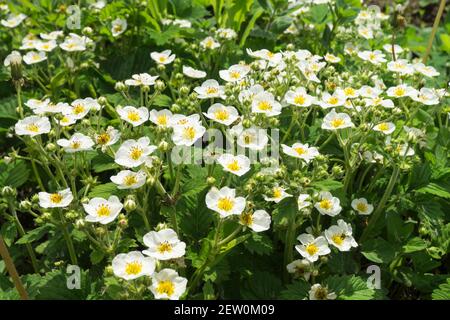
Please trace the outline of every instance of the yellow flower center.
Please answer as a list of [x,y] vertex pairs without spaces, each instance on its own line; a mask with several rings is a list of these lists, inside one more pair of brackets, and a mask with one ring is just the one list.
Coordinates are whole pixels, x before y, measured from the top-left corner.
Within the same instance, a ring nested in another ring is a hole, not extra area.
[[234,205],[234,201],[231,199],[227,197],[223,197],[225,198],[220,198],[218,201],[218,205],[217,205],[219,209],[225,211],[229,211],[233,209]]
[[130,156],[133,160],[137,160],[142,156],[143,152],[142,148],[135,146],[136,147],[132,147],[130,152]]
[[338,98],[334,97],[330,97],[328,100],[328,103],[334,105],[335,105],[339,102]]
[[245,225],[247,226],[251,226],[253,223],[253,215],[250,213],[242,213],[240,217],[240,222]]
[[389,125],[386,123],[382,123],[378,125],[379,130],[384,131],[385,131],[389,130]]
[[331,209],[332,207],[332,201],[328,199],[323,199],[325,200],[320,201],[319,206],[320,204],[320,208],[327,210]]
[[156,291],[160,294],[165,294],[170,297],[171,296],[172,296],[175,290],[175,287],[172,281],[168,280],[164,281],[160,281],[157,286]]
[[252,143],[253,139],[253,137],[251,135],[247,134],[248,135],[244,135],[243,139],[245,143],[246,144],[248,144]]
[[324,288],[321,288],[317,289],[317,290],[314,295],[317,300],[326,300],[328,295],[328,290]]
[[142,270],[142,263],[137,261],[132,261],[134,262],[127,263],[125,270],[125,272],[129,275],[138,275]]
[[306,252],[311,256],[315,255],[318,251],[319,249],[315,244],[311,243],[306,246]]
[[131,186],[137,183],[137,179],[135,175],[131,174],[126,176],[125,175],[123,183],[127,186]]
[[84,106],[79,104],[79,105],[74,106],[73,111],[74,114],[77,115],[83,113],[85,110]]
[[305,103],[305,97],[303,95],[299,95],[294,98],[294,102],[295,104],[299,104],[301,105]]
[[214,87],[207,87],[206,92],[208,94],[214,94],[218,93],[218,88]]
[[101,204],[97,209],[97,215],[100,217],[108,217],[111,213],[111,209],[110,211],[109,205],[105,204]]
[[345,234],[336,234],[332,236],[332,240],[335,244],[339,245],[343,245],[342,244],[346,237]]
[[231,71],[229,74],[232,79],[239,79],[241,75],[240,74],[238,71]]
[[341,127],[344,123],[344,120],[340,118],[336,118],[331,121],[331,126],[335,128]]
[[374,53],[370,53],[369,56],[369,60],[375,60],[376,59],[376,55]]
[[406,93],[404,88],[400,87],[396,88],[394,91],[394,95],[400,97],[404,95],[406,94],[404,93]]
[[168,58],[164,56],[160,56],[159,59],[160,62],[165,62],[167,59]]
[[269,51],[267,54],[268,59],[269,58],[273,58],[274,57],[274,53],[273,53]]
[[221,109],[223,110],[219,110],[214,113],[216,119],[221,121],[225,121],[226,120],[229,118],[229,114],[227,110]]
[[50,201],[53,203],[58,204],[62,201],[63,197],[63,196],[58,193],[54,193],[50,195]]
[[71,141],[70,147],[73,149],[79,149],[81,147],[81,143],[78,141],[73,141],[72,143]]
[[379,105],[383,100],[382,98],[378,97],[377,97],[373,99],[373,103],[376,105]]
[[171,252],[172,250],[172,245],[166,241],[161,243],[160,243],[157,250],[161,253],[167,252]]
[[115,25],[114,27],[114,31],[117,32],[123,31],[122,30],[122,26],[120,25]]
[[26,129],[29,131],[33,132],[37,133],[35,132],[39,132],[39,127],[35,124],[31,124],[27,125]]
[[268,102],[266,101],[262,101],[258,103],[258,109],[265,111],[271,110],[272,109],[272,105]]
[[357,210],[361,212],[366,212],[368,208],[368,207],[365,203],[359,202],[356,206]]
[[130,111],[129,113],[128,111],[127,117],[129,120],[135,122],[140,120],[141,118],[138,112],[134,111]]
[[301,147],[298,147],[293,149],[297,152],[298,155],[302,155],[306,153],[306,150],[305,149]]
[[194,128],[195,127],[185,127],[183,131],[183,137],[189,140],[193,140],[195,137],[196,132]]
[[168,118],[167,115],[163,114],[165,115],[159,115],[157,118],[157,123],[162,126],[166,126],[168,122]]
[[240,166],[237,160],[234,160],[228,164],[227,167],[230,171],[238,171],[240,168]]
[[280,188],[274,188],[273,191],[273,198],[277,199],[282,197],[282,189]]
[[350,96],[354,96],[355,94],[355,90],[353,88],[349,87],[345,88],[344,91],[345,95]]
[[97,136],[97,143],[103,145],[107,143],[111,140],[110,135],[107,133],[103,133]]

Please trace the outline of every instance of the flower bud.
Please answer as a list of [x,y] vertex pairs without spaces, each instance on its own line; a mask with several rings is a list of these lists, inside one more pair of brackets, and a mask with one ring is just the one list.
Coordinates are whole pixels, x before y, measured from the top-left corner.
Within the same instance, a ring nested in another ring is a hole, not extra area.
[[107,265],[109,266],[106,266],[104,272],[106,277],[107,276],[111,276],[115,273],[113,273],[113,269],[111,265]]
[[21,201],[19,205],[19,209],[22,211],[27,211],[31,209],[32,205],[32,203],[31,202],[27,200],[22,200],[24,201]]
[[169,143],[167,141],[163,140],[158,144],[158,149],[162,152],[166,152],[169,148]]
[[157,66],[157,70],[160,72],[164,72],[166,68],[164,64],[158,64]]
[[115,86],[115,90],[119,91],[120,92],[126,91],[127,87],[126,86],[123,82],[119,81],[117,82],[116,82]]
[[77,219],[75,222],[75,228],[80,229],[84,228],[85,226],[85,220],[83,219]]
[[34,203],[38,203],[39,201],[39,196],[38,194],[34,194],[31,198],[31,202]]
[[170,108],[172,112],[173,112],[177,113],[181,111],[181,107],[177,104],[172,104],[171,108]]
[[157,80],[155,83],[155,89],[159,91],[163,91],[166,87],[166,83],[165,85],[164,81],[160,80]]
[[100,96],[97,100],[100,105],[102,106],[106,105],[107,101],[106,97],[102,96]]
[[208,185],[211,186],[213,186],[215,184],[216,180],[214,177],[210,176],[206,178],[208,179],[206,180]]
[[4,197],[15,197],[17,195],[17,191],[15,189],[10,186],[6,186],[1,189],[0,194]]
[[169,227],[166,223],[160,223],[156,226],[155,230],[158,231],[166,229],[170,228]]
[[55,144],[53,143],[48,143],[45,147],[46,150],[50,152],[54,152],[57,148]]
[[141,86],[142,93],[143,92],[147,92],[147,94],[150,90],[150,87],[148,85],[145,85]]
[[185,86],[182,86],[180,89],[180,94],[184,96],[187,96],[188,95],[190,91],[189,87]]
[[91,27],[86,27],[82,29],[83,36],[84,35],[91,35],[93,31]]
[[128,196],[125,201],[124,203],[124,207],[127,212],[131,212],[135,210],[137,206],[134,196]]

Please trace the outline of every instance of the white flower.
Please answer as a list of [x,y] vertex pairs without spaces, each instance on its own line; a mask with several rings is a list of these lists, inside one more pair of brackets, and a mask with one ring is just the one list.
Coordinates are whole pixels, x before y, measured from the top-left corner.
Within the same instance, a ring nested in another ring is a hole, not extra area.
[[8,55],[6,57],[4,61],[4,66],[6,67],[10,66],[11,63],[17,64],[21,64],[22,60],[22,57],[19,51],[14,50]]
[[251,49],[247,48],[246,50],[248,55],[252,57],[261,59],[269,61],[271,65],[276,65],[282,61],[282,54],[280,53],[273,53],[270,51],[266,49],[256,50],[258,51],[252,51]]
[[308,163],[317,156],[319,155],[318,149],[314,147],[309,147],[309,145],[307,144],[295,143],[290,147],[286,145],[282,144],[281,145],[284,153],[288,155],[293,157],[302,159],[307,163]]
[[71,192],[69,188],[63,190],[55,192],[56,193],[39,192],[38,194],[39,200],[39,205],[43,208],[59,208],[66,207],[72,202],[73,198],[72,192]]
[[151,86],[155,84],[155,80],[159,77],[157,76],[151,76],[150,74],[146,73],[142,73],[140,74],[136,74],[132,75],[132,79],[128,79],[124,81],[127,86]]
[[322,236],[315,238],[310,234],[303,233],[296,238],[301,244],[296,245],[295,248],[301,255],[309,261],[314,262],[318,260],[319,256],[330,254],[330,250],[328,246],[327,240]]
[[365,26],[359,26],[357,30],[359,35],[364,38],[367,39],[372,39],[374,38],[373,29]]
[[295,91],[289,90],[285,95],[285,99],[288,104],[291,104],[296,106],[307,107],[312,105],[315,101],[315,97],[312,96],[307,94],[306,89],[302,87],[300,87],[294,90]]
[[149,116],[150,121],[160,127],[168,127],[170,126],[173,115],[171,111],[166,109],[165,109],[157,111],[158,110],[151,110],[150,113],[150,118]]
[[394,44],[394,48],[392,48],[392,44],[385,44],[384,46],[383,44],[383,49],[387,52],[392,55],[392,54],[394,50],[395,55],[397,56],[403,52],[404,51],[402,47],[396,44]]
[[388,88],[387,93],[388,96],[391,97],[401,98],[402,97],[409,97],[413,95],[417,92],[417,90],[408,85],[404,84],[399,84],[401,85],[396,85],[398,86]]
[[86,45],[92,42],[92,40],[87,37],[78,35],[73,33],[71,33],[65,38],[64,42],[59,45],[63,50],[70,52],[78,51],[82,51],[86,50]]
[[284,198],[291,197],[292,195],[286,192],[284,188],[277,186],[276,186],[272,189],[270,197],[264,194],[263,193],[263,198],[267,201],[278,203],[284,199]]
[[224,187],[220,189],[220,190],[214,187],[207,193],[205,200],[207,207],[212,210],[218,213],[223,218],[227,217],[231,215],[240,215],[243,211],[246,205],[246,200],[242,197],[236,197],[236,190],[228,187]]
[[152,279],[152,284],[150,289],[156,299],[164,299],[177,300],[183,295],[186,290],[187,283],[187,279],[183,277],[180,277],[176,271],[171,269],[165,268],[160,271],[153,274]]
[[19,48],[19,49],[24,50],[35,49],[35,46],[40,42],[38,39],[34,38],[25,38],[23,39],[22,40],[22,44]]
[[225,96],[225,91],[224,86],[220,86],[218,82],[217,81],[213,79],[209,79],[202,83],[202,85],[200,86],[195,87],[194,90],[198,95],[199,100],[200,99],[219,98],[224,98]]
[[199,70],[193,68],[188,66],[183,65],[182,71],[185,76],[196,79],[200,79],[206,77],[206,72]]
[[119,214],[123,207],[123,205],[120,201],[117,196],[111,195],[107,200],[103,198],[97,197],[91,199],[87,204],[83,204],[84,209],[88,215],[86,216],[85,220],[89,222],[98,222],[102,224],[107,224],[113,221]]
[[206,128],[201,125],[191,122],[186,123],[188,124],[180,125],[175,125],[172,137],[173,142],[178,146],[181,145],[189,146],[193,145],[196,141],[202,137],[206,131]]
[[384,134],[388,135],[394,132],[395,128],[396,128],[394,123],[390,122],[383,122],[374,126],[373,129],[375,131],[381,132]]
[[326,115],[323,120],[323,122],[321,128],[327,130],[334,130],[346,128],[350,127],[354,127],[354,124],[353,124],[349,115],[345,113],[336,113],[334,109]]
[[15,133],[18,135],[28,135],[32,137],[42,134],[49,133],[51,129],[51,125],[49,119],[46,117],[30,116],[18,121],[15,125]]
[[220,38],[224,39],[229,40],[233,39],[237,37],[237,33],[232,29],[228,28],[220,28],[216,31],[216,35]]
[[387,69],[390,71],[399,73],[403,75],[409,75],[414,73],[414,67],[410,64],[409,64],[408,60],[404,59],[398,59],[395,61],[391,61],[387,63]]
[[358,91],[358,92],[361,97],[370,98],[375,98],[379,96],[382,92],[382,90],[378,88],[374,87],[369,87],[371,86],[363,85]]
[[343,89],[337,89],[335,94],[342,96],[344,96],[351,99],[356,98],[359,96],[359,90],[355,90],[354,88],[350,87],[346,87]]
[[112,32],[113,37],[116,37],[125,32],[127,28],[127,23],[126,19],[116,18],[116,19],[112,21],[111,34]]
[[81,119],[85,117],[90,110],[90,105],[85,103],[83,99],[78,99],[74,101],[73,101],[70,107],[68,104],[64,109],[62,113],[65,115],[70,115],[74,117],[76,120]]
[[271,222],[271,218],[269,214],[264,210],[257,210],[252,213],[253,212],[243,212],[240,216],[239,223],[250,228],[254,231],[256,232],[260,232],[268,230],[270,227]]
[[36,41],[34,47],[36,50],[41,51],[50,52],[54,50],[57,46],[57,44],[55,40],[51,40],[47,41]]
[[[50,99],[37,99],[31,98],[25,102],[25,105],[34,111],[36,109],[42,109],[46,107],[47,107],[50,102]],[[39,112],[37,113],[41,113],[43,112]]]
[[287,271],[292,274],[299,276],[302,276],[308,282],[311,275],[311,263],[306,259],[298,259],[293,261],[286,266]]
[[97,99],[92,98],[90,97],[86,97],[88,98],[81,99],[77,99],[72,102],[72,106],[82,105],[89,109],[90,110],[94,110],[99,111],[101,108],[100,104],[98,103]]
[[165,50],[161,52],[153,52],[150,54],[151,58],[159,64],[163,64],[164,65],[169,64],[173,62],[175,58],[175,54],[171,54],[171,50]]
[[250,159],[244,155],[239,155],[235,156],[231,154],[222,154],[217,160],[218,163],[222,166],[224,170],[232,173],[238,176],[242,176],[250,170]]
[[325,191],[320,191],[319,196],[320,201],[316,202],[314,206],[320,213],[324,215],[335,216],[341,212],[342,211],[342,207],[340,206],[340,202],[339,198],[335,197],[329,192]]
[[367,61],[371,62],[373,64],[378,65],[381,63],[387,62],[386,61],[385,56],[381,51],[377,50],[373,51],[364,51],[358,52],[358,57],[359,57],[364,60]]
[[247,148],[254,150],[262,150],[267,144],[269,139],[267,135],[265,130],[260,128],[254,127],[249,128],[244,130],[241,124],[234,126],[231,130],[233,134],[237,136],[237,143],[240,147]]
[[413,156],[415,153],[414,149],[411,147],[406,143],[402,144],[399,144],[396,148],[396,150],[395,150],[398,154],[399,155],[403,157]]
[[207,49],[212,50],[217,48],[220,47],[220,44],[213,38],[209,36],[200,42],[200,46],[204,49]]
[[147,137],[142,137],[137,140],[131,139],[127,140],[120,146],[115,155],[115,162],[120,165],[131,168],[139,166],[145,162],[147,158],[157,147],[150,144],[150,139]]
[[250,67],[248,65],[236,64],[230,67],[226,70],[220,70],[219,72],[219,76],[224,80],[228,82],[235,82],[239,81],[245,77],[250,71]]
[[139,172],[135,172],[128,170],[121,170],[117,175],[113,176],[110,177],[110,180],[117,185],[118,189],[136,189],[144,185],[146,181],[147,176],[145,172],[141,170],[137,171]]
[[179,26],[181,28],[189,28],[193,25],[192,24],[189,20],[181,19],[175,19],[174,21],[173,19],[173,24]]
[[312,203],[309,201],[306,200],[310,200],[310,195],[308,194],[300,194],[297,200],[298,208],[298,210],[301,210],[310,206],[311,206]]
[[354,199],[351,204],[352,208],[357,211],[358,214],[363,215],[368,215],[372,213],[374,208],[373,205],[369,204],[365,198],[360,198],[358,199]]
[[262,113],[269,117],[279,115],[281,112],[282,107],[280,103],[276,101],[272,93],[266,92],[261,92],[254,96],[252,103],[252,112],[257,113]]
[[115,275],[126,280],[132,280],[138,278],[142,276],[150,276],[154,274],[155,268],[155,260],[150,257],[144,257],[141,252],[137,251],[131,251],[133,252],[118,254],[112,261],[112,265],[113,271]]
[[330,63],[337,63],[341,61],[342,60],[338,57],[332,54],[328,53],[324,56],[324,58],[325,60]]
[[20,13],[18,14],[9,14],[5,21],[5,19],[1,19],[0,23],[4,26],[8,28],[14,28],[16,27],[24,21],[27,17],[25,14]]
[[57,144],[62,147],[64,148],[65,152],[69,153],[73,153],[77,152],[82,151],[92,150],[92,146],[95,144],[93,140],[89,137],[81,133],[74,133],[70,139],[61,139],[57,140]]
[[232,106],[224,106],[223,104],[219,103],[215,103],[208,108],[207,113],[203,113],[206,117],[224,125],[229,126],[239,118],[239,114],[236,108]]
[[106,131],[102,133],[98,134],[95,134],[95,142],[99,145],[103,147],[112,145],[116,143],[119,139],[121,135],[120,131],[111,126],[108,126]]
[[319,284],[314,284],[311,288],[309,292],[309,299],[312,300],[332,300],[336,299],[337,295],[333,292],[329,292],[328,288],[324,287],[323,287]]
[[240,91],[239,95],[238,96],[238,100],[242,103],[244,103],[246,101],[250,101],[259,93],[264,91],[264,89],[261,85],[257,84],[251,86],[247,89]]
[[33,64],[38,63],[47,59],[45,52],[41,51],[42,52],[30,51],[23,56],[23,60],[26,64],[30,65]]
[[201,125],[202,123],[200,119],[200,115],[198,114],[193,114],[189,116],[187,116],[180,114],[174,114],[170,120],[169,121],[169,126],[173,127],[187,125],[189,124],[194,125]]
[[137,107],[130,106],[120,107],[120,106],[116,108],[116,110],[119,115],[121,119],[129,123],[134,127],[141,125],[149,119],[149,110],[145,107],[135,108]]
[[318,103],[323,109],[335,107],[342,106],[344,105],[346,101],[346,97],[343,93],[342,91],[336,91],[332,95],[327,92],[324,92],[321,97],[321,100],[318,101]]
[[40,33],[40,37],[44,40],[57,40],[59,36],[60,37],[64,35],[63,31],[59,30],[58,30],[47,33]]
[[144,244],[149,248],[141,252],[146,255],[150,256],[158,260],[167,260],[179,258],[184,256],[185,252],[186,244],[178,239],[178,237],[175,231],[169,228],[163,229],[157,232],[151,231],[144,235],[143,240]]
[[421,103],[425,105],[434,105],[439,104],[440,100],[439,95],[437,94],[435,89],[425,88],[425,87],[420,89],[420,91],[416,91],[415,93],[410,96],[413,100]]
[[337,225],[334,225],[325,230],[325,236],[328,242],[332,245],[336,247],[340,251],[349,251],[353,247],[357,247],[358,245],[352,235],[352,227],[340,218],[337,222]]
[[435,77],[440,75],[440,74],[434,67],[430,66],[426,66],[422,63],[415,63],[413,66],[416,71],[428,77]]
[[62,126],[69,126],[76,123],[77,119],[72,115],[63,115],[63,117],[61,119],[57,120],[58,124]]
[[366,106],[381,106],[385,108],[394,108],[395,105],[394,104],[392,100],[388,99],[384,99],[380,97],[376,97],[372,98],[366,98],[365,97],[364,102]]

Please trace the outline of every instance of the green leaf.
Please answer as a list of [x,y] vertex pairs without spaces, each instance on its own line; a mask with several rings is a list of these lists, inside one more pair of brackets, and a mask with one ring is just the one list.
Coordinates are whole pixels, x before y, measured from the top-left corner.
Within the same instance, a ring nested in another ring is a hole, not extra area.
[[391,244],[385,240],[381,238],[376,238],[378,239],[373,239],[365,242],[362,246],[362,254],[369,260],[378,263],[383,263],[385,264],[391,262],[395,258],[396,252],[395,248]]
[[243,299],[276,299],[281,291],[282,287],[281,280],[271,273],[267,272],[256,272],[245,282],[241,288],[241,294]]
[[424,240],[418,237],[416,237],[411,239],[410,239],[407,244],[403,246],[403,249],[404,253],[410,253],[420,251],[425,249],[428,247],[428,243]]
[[340,181],[332,180],[324,180],[322,181],[318,181],[311,183],[311,186],[318,188],[321,190],[328,191],[336,190],[342,188],[343,186],[343,185]]
[[326,281],[329,291],[336,293],[337,299],[346,300],[366,300],[379,299],[383,298],[383,294],[381,290],[377,290],[369,288],[366,280],[361,277],[352,275],[345,276],[333,276],[327,279]]
[[303,280],[298,280],[291,284],[287,285],[287,288],[280,293],[280,299],[291,300],[303,300],[309,297],[310,284]]
[[171,105],[172,104],[172,100],[169,96],[162,94],[160,94],[156,96],[152,104],[158,106],[163,107],[167,107]]
[[450,300],[450,277],[448,277],[446,283],[445,283],[442,284],[432,292],[432,299],[435,300]]
[[1,163],[0,166],[0,185],[6,186],[10,186],[16,188],[21,186],[28,181],[30,170],[25,161],[19,160],[9,164]]
[[120,196],[121,195],[125,194],[126,191],[117,189],[117,187],[114,183],[110,182],[111,183],[107,183],[99,185],[98,185],[92,188],[88,195],[89,198],[97,197],[104,198],[109,198],[109,196],[114,195]]
[[269,255],[272,253],[273,249],[273,245],[271,239],[267,235],[259,233],[254,232],[253,231],[251,236],[244,244],[247,249],[250,253],[254,254],[263,255]]
[[115,163],[113,158],[108,155],[104,153],[99,152],[91,161],[92,163],[92,167],[95,172],[98,173],[118,168],[120,166]]
[[282,220],[286,219],[290,221],[297,215],[298,211],[298,205],[296,200],[292,197],[289,197],[284,199],[279,203],[277,207],[273,212],[273,219],[275,224],[281,223],[283,221]]
[[90,255],[90,259],[93,265],[95,265],[99,263],[104,259],[105,255],[106,254],[102,251],[98,250],[93,250]]
[[442,182],[440,183],[431,183],[429,184],[425,187],[419,189],[415,192],[422,193],[432,194],[443,198],[450,199],[450,190],[449,185]]
[[15,96],[10,96],[12,97],[5,98],[0,100],[0,118],[16,120],[18,119],[18,115],[16,111],[17,104],[17,100]]
[[1,226],[0,233],[2,235],[5,242],[7,246],[11,246],[17,236],[17,229],[15,223],[14,223],[11,221],[5,223]]
[[16,244],[24,244],[31,243],[40,239],[46,235],[51,228],[50,225],[45,225],[38,227],[28,232],[18,240],[17,239]]

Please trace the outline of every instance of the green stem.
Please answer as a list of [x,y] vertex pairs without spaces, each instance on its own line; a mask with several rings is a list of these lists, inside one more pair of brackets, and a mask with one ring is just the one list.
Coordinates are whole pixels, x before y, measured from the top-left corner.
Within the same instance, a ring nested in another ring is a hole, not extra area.
[[78,265],[77,258],[74,247],[73,242],[67,228],[67,223],[61,210],[58,210],[59,212],[61,223],[62,230],[63,234],[69,253],[70,258],[73,265]]
[[426,51],[423,58],[423,63],[426,64],[428,58],[431,51],[432,46],[438,27],[443,13],[445,8],[446,0],[441,0],[439,8],[436,16],[434,22],[432,31],[429,40]]
[[369,220],[368,225],[361,236],[360,241],[361,243],[365,241],[372,231],[381,215],[390,196],[397,181],[400,172],[400,168],[396,165],[393,170],[392,174],[387,187],[379,204]]

